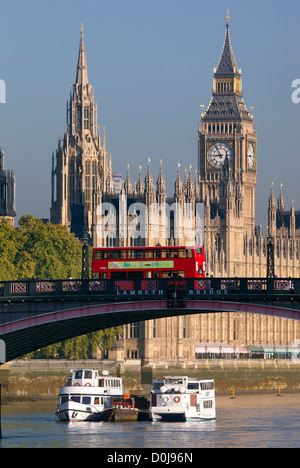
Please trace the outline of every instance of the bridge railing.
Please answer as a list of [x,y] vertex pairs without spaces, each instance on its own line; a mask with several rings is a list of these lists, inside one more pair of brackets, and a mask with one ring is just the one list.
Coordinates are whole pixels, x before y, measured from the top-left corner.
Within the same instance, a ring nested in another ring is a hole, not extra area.
[[71,279],[61,280],[28,280],[5,282],[0,282],[0,297],[2,301],[7,298],[42,297],[70,296],[92,297],[96,296],[100,298],[112,297],[141,297],[150,296],[167,297],[175,293],[182,296],[199,298],[201,296],[209,297],[214,296],[257,296],[276,295],[280,297],[300,294],[300,279],[283,278],[279,279],[253,278],[207,278],[203,279],[183,278],[165,278],[167,279],[109,280],[75,280]]

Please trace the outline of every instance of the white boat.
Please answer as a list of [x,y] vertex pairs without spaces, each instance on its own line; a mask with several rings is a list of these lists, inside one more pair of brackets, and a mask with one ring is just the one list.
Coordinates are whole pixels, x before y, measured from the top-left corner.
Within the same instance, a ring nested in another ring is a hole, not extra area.
[[214,380],[204,380],[192,378],[185,376],[169,376],[159,380],[153,381],[150,399],[150,418],[154,421],[162,420],[171,421],[185,421],[210,420],[216,418],[215,399],[215,389]]
[[123,397],[122,379],[117,377],[110,376],[108,371],[103,371],[100,376],[97,369],[77,369],[72,371],[72,377],[67,377],[65,385],[60,388],[59,399],[56,415],[60,421],[97,421],[103,419],[105,412],[113,407],[113,400],[124,398]]

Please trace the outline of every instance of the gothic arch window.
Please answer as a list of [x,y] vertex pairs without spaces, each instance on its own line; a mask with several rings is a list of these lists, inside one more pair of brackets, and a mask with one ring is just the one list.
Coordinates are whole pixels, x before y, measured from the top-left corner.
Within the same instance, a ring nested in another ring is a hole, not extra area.
[[278,239],[276,246],[276,252],[278,259],[280,256],[280,242]]
[[221,239],[220,234],[217,234],[215,238],[215,247],[218,257],[220,257],[221,249]]
[[251,238],[249,241],[249,252],[251,256],[253,252],[253,243]]
[[85,165],[85,199],[88,203],[90,199],[90,191],[91,187],[90,183],[91,179],[91,173],[90,175],[91,169],[91,165],[90,161],[87,161]]
[[294,242],[290,241],[290,246],[289,251],[290,259],[293,259],[293,249],[294,251],[293,246],[294,248],[293,244],[293,243]]
[[89,129],[89,110],[90,109],[86,108],[84,110],[84,129]]
[[283,255],[285,259],[286,257],[287,252],[286,245],[286,241],[283,241]]
[[82,110],[81,106],[78,106],[77,109],[76,124],[76,128],[77,130],[81,130],[82,124]]
[[75,164],[74,160],[72,160],[70,161],[69,170],[69,189],[70,203],[73,203],[75,200]]

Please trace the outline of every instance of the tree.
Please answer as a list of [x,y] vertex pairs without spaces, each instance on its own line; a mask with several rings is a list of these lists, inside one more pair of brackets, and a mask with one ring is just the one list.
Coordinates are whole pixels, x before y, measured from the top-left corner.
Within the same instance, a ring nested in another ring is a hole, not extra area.
[[[44,223],[42,220],[35,218],[31,215],[24,216],[19,219],[19,227],[13,227],[9,220],[3,219],[0,223],[0,281],[9,281],[25,279],[40,279],[49,280],[73,278],[78,280],[81,276],[82,258],[82,243],[62,225],[55,225],[49,222]],[[30,357],[40,357],[49,358],[58,357],[68,359],[84,359],[93,357],[99,345],[102,350],[110,348],[119,328],[106,329],[78,337],[55,344],[31,354]],[[90,258],[93,252],[90,248]]]

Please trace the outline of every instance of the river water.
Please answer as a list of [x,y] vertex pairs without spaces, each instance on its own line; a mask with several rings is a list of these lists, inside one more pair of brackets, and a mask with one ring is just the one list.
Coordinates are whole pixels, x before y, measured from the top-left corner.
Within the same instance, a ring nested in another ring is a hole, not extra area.
[[152,448],[169,449],[222,448],[300,448],[300,394],[283,394],[279,398],[275,393],[271,395],[261,395],[241,396],[237,395],[236,400],[224,396],[216,397],[217,417],[215,421],[185,423],[143,422],[131,422],[115,423],[103,422],[91,423],[87,422],[65,423],[57,421],[54,414],[56,407],[56,403],[19,403],[2,406],[2,438],[0,442],[0,448],[86,448],[135,449]]

